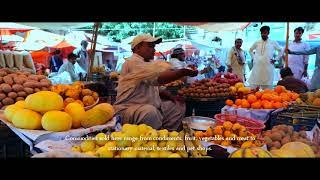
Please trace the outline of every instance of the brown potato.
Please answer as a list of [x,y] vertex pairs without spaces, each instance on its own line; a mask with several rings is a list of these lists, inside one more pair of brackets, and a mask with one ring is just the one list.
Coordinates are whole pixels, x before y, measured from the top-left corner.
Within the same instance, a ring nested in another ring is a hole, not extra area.
[[24,90],[28,95],[34,93],[34,89],[26,87],[25,89],[24,87]]
[[38,81],[41,81],[42,79],[46,79],[47,77],[43,75],[37,75],[38,77]]
[[2,84],[2,88],[3,92],[8,93],[12,91],[12,87],[8,84]]
[[19,84],[21,85],[25,82],[22,81],[24,80],[17,77],[16,76],[13,80],[15,84]]
[[11,76],[7,75],[8,76],[3,77],[3,81],[8,84],[11,85],[13,84],[13,80]]
[[14,99],[18,96],[16,92],[9,92],[8,95],[8,97],[12,98],[13,99]]
[[14,84],[12,87],[12,89],[16,92],[23,91],[23,86],[19,84]]
[[28,95],[25,91],[21,91],[16,94],[20,97],[26,97]]
[[0,77],[2,77],[7,76],[7,72],[3,71],[0,71]]
[[48,91],[48,88],[46,87],[41,87],[41,91]]
[[18,97],[14,100],[16,100],[16,102],[22,100],[24,100],[24,97]]
[[33,82],[27,82],[29,81],[26,82],[22,85],[26,88],[34,88],[34,86],[35,86]]
[[10,105],[15,103],[15,102],[12,98],[6,97],[6,98],[2,100],[2,104],[5,105]]
[[23,75],[18,75],[18,78],[21,79],[27,79],[28,77],[27,76],[22,74]]
[[43,79],[39,81],[42,82],[46,82],[50,84],[51,85],[52,85],[51,81],[47,79]]
[[41,82],[39,83],[41,87],[46,87],[46,88],[50,87],[50,84],[47,82]]
[[0,83],[1,85],[4,81],[3,82],[3,77],[0,76]]
[[0,101],[7,97],[6,94],[2,93],[0,93]]
[[35,88],[34,91],[35,92],[37,92],[42,91],[38,88]]
[[28,79],[33,80],[38,82],[38,76],[36,75],[30,75],[29,74]]

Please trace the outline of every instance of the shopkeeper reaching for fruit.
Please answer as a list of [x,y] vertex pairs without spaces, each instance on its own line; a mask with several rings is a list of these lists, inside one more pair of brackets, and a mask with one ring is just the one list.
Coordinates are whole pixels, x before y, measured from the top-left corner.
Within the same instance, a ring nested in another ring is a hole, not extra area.
[[127,123],[134,124],[146,124],[156,129],[160,129],[164,128],[170,131],[181,129],[181,122],[184,117],[185,109],[184,105],[174,100],[166,93],[159,90],[159,86],[179,79],[185,76],[189,76],[193,77],[197,75],[198,71],[184,68],[175,70],[170,69],[160,73],[154,78],[141,81],[140,83],[131,86],[125,85],[126,83],[123,79],[135,72],[142,72],[151,63],[151,59],[153,59],[155,51],[155,45],[161,43],[162,39],[158,37],[153,37],[149,34],[142,34],[135,37],[131,43],[131,47],[133,54],[123,65],[117,92],[117,98],[114,106],[117,114],[121,116],[123,124]]

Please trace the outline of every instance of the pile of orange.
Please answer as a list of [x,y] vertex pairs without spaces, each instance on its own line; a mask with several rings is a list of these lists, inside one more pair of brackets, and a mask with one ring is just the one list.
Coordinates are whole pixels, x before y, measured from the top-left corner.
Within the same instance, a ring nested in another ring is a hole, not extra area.
[[234,103],[232,100],[226,100],[226,105],[235,107],[236,108],[243,108],[264,109],[276,109],[288,106],[290,102],[295,101],[298,97],[299,99],[299,94],[295,93],[296,92],[289,91],[283,86],[276,86],[274,90],[267,89],[262,91],[260,91],[250,94],[244,99],[236,99]]

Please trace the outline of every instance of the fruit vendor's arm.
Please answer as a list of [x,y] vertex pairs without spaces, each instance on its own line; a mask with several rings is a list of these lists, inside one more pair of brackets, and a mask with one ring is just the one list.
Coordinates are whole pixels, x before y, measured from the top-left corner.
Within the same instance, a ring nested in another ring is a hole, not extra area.
[[274,59],[276,60],[280,60],[280,59],[284,52],[284,50],[278,43],[274,41],[274,47],[277,52],[278,50],[278,54],[276,58]]
[[231,70],[231,65],[233,53],[234,53],[233,48],[231,49],[230,50],[228,54],[228,57],[226,63],[226,64],[229,70],[230,68]]
[[249,50],[249,51],[251,58],[252,60],[254,56],[253,50],[254,51],[255,50],[257,46],[257,42],[255,42]]
[[183,77],[188,76],[193,77],[198,75],[198,71],[196,69],[196,71],[188,69],[180,69],[176,70],[168,70],[163,72],[159,75],[157,80],[160,85],[166,84],[179,79]]
[[317,52],[318,47],[316,47],[309,50],[303,51],[292,51],[288,50],[289,55],[290,54],[299,55],[307,55],[316,54]]

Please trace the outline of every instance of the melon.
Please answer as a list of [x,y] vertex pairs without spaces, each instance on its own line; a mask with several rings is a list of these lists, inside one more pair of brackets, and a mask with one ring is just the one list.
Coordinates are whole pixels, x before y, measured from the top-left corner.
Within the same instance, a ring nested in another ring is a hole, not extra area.
[[45,112],[55,110],[59,110],[63,109],[64,105],[63,102],[63,98],[58,94],[54,92],[48,91],[39,91],[39,92],[29,95],[25,100],[27,110],[28,109],[30,109],[39,112]]
[[49,131],[59,132],[60,131],[67,131],[71,129],[72,125],[72,118],[69,114],[65,112],[59,111],[53,110],[55,111],[49,111],[44,114],[41,120],[42,127],[46,130]]
[[15,127],[24,129],[37,130],[42,128],[41,123],[41,115],[38,113],[34,111],[27,109],[20,109],[16,111],[12,118],[12,122]]
[[270,152],[263,149],[259,147],[251,147],[249,148],[239,149],[233,152],[229,157],[232,158],[272,158],[272,156]]

